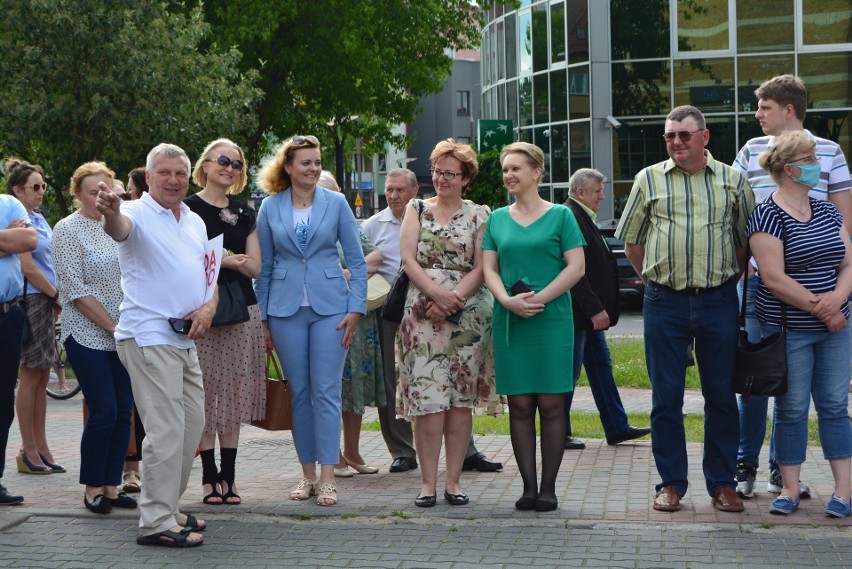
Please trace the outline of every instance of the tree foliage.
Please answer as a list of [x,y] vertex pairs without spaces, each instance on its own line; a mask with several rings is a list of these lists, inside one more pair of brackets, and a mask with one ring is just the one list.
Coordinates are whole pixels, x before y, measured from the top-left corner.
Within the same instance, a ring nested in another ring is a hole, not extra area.
[[[239,68],[240,53],[235,49],[219,52],[198,50],[209,31],[201,7],[171,12],[163,1],[143,0],[0,0],[0,74],[4,79],[0,86],[0,150],[43,165],[56,192],[66,187],[74,168],[92,159],[103,160],[120,175],[143,163],[149,148],[165,140],[179,145],[193,157],[212,139],[225,136],[240,142],[257,129],[256,105],[260,97],[254,70]],[[61,193],[56,195],[61,216],[68,212]]]
[[476,46],[479,39],[479,19],[469,0],[255,0],[237,3],[230,0],[206,0],[204,8],[214,31],[211,39],[221,45],[238,45],[243,55],[241,65],[244,70],[258,68],[264,97],[257,108],[258,122],[247,149],[251,155],[269,129],[284,137],[292,133],[312,133],[341,149],[346,138],[361,138],[367,152],[377,152],[389,141],[402,148],[406,138],[390,134],[394,124],[413,122],[421,96],[441,90],[441,80],[450,73],[452,62],[447,49],[463,49]]
[[487,205],[493,210],[508,204],[508,196],[502,180],[502,166],[500,160],[500,149],[493,149],[478,155],[479,173],[464,197],[478,204]]

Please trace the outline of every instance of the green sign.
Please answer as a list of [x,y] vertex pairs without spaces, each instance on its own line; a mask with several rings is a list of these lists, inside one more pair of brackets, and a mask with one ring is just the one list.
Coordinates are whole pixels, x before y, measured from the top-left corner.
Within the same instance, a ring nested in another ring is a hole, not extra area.
[[502,149],[504,146],[513,142],[513,124],[511,120],[478,120],[478,136],[479,152],[483,152],[494,149]]

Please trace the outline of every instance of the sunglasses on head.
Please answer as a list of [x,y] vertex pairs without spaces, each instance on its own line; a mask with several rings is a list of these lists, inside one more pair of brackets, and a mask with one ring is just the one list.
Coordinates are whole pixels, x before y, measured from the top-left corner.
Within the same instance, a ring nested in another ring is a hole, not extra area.
[[694,131],[672,131],[666,132],[662,135],[666,142],[671,142],[678,138],[684,143],[689,142],[693,135],[698,132],[706,130],[702,128]]
[[[235,170],[240,171],[243,167],[243,163],[240,159],[232,160],[227,156],[221,155],[215,159],[216,163],[222,166],[231,166]],[[205,162],[215,161],[212,159],[206,159]]]
[[293,145],[298,146],[302,146],[308,143],[318,146],[320,145],[318,138],[312,135],[308,135],[306,136],[293,136],[292,141]]

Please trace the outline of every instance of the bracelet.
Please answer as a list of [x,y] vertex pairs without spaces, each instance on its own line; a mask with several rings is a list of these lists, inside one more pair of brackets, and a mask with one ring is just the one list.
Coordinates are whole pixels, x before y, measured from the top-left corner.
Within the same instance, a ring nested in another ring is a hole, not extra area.
[[52,301],[54,302],[58,301],[60,294],[58,290],[57,290],[56,294],[51,297]]

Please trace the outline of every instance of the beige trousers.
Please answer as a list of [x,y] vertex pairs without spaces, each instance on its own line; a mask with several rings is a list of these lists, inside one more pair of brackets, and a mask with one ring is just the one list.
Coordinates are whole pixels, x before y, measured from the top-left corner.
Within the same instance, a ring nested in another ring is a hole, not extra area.
[[129,373],[136,405],[146,430],[146,436],[142,445],[143,485],[139,503],[141,536],[159,533],[177,525],[178,502],[187,486],[193,462],[205,423],[202,375],[195,348],[180,349],[165,345],[139,347],[133,338],[117,342],[117,350],[119,357]]

